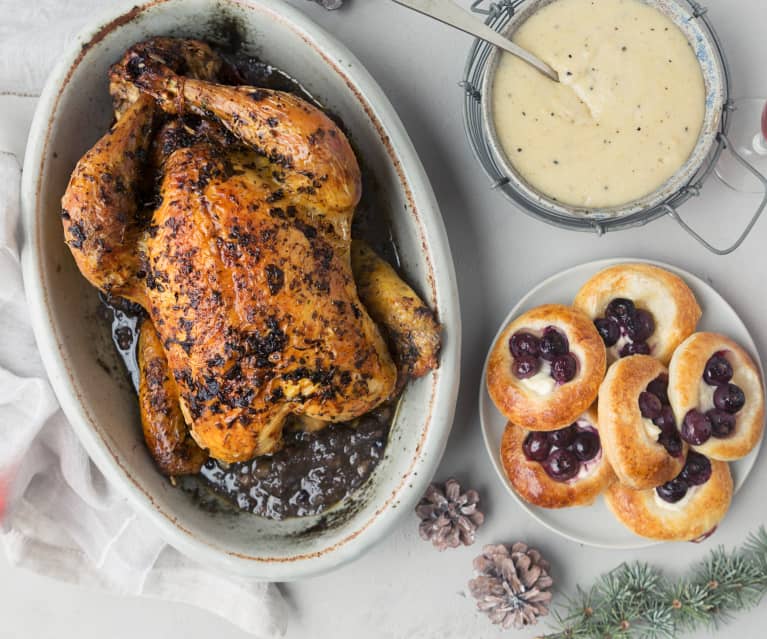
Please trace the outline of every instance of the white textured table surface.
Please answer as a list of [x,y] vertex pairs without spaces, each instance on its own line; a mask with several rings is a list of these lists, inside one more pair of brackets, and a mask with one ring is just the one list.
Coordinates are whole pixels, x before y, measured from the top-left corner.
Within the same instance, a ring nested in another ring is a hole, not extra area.
[[[767,297],[765,293],[767,219],[762,221],[746,244],[733,257],[713,257],[691,240],[670,220],[660,220],[645,228],[599,238],[557,230],[530,219],[511,208],[498,194],[491,192],[466,143],[461,124],[462,92],[457,86],[471,39],[382,0],[351,0],[347,11],[327,13],[302,0],[291,0],[347,44],[380,83],[399,112],[420,153],[440,201],[457,268],[464,322],[463,380],[455,425],[438,479],[454,476],[480,490],[488,517],[475,547],[440,554],[417,538],[415,516],[407,515],[390,538],[357,562],[326,576],[283,588],[294,612],[288,637],[296,639],[340,639],[358,637],[377,639],[454,639],[495,637],[501,634],[477,613],[465,589],[474,556],[484,543],[526,540],[549,556],[558,588],[570,592],[577,582],[588,584],[598,575],[625,560],[638,559],[664,565],[673,575],[707,553],[712,544],[668,545],[637,552],[599,551],[567,542],[530,520],[505,492],[490,465],[482,443],[476,401],[483,357],[497,326],[514,302],[538,280],[577,263],[604,257],[646,257],[676,263],[708,280],[735,306],[751,330],[763,354],[767,352]],[[185,606],[111,596],[63,585],[8,567],[0,557],[0,637],[132,639],[136,637],[246,638],[214,617]],[[767,4],[762,0],[708,0],[710,15],[720,33],[734,74],[736,97],[767,95],[767,38]],[[754,198],[728,192],[713,179],[700,198],[684,207],[683,213],[702,229],[729,240],[755,206]],[[761,460],[713,542],[734,545],[767,520],[763,490],[767,475]],[[760,609],[740,616],[720,636],[761,637],[767,617],[767,603]],[[31,103],[0,96],[0,116],[17,118],[22,131]],[[533,637],[533,632],[507,635]]]

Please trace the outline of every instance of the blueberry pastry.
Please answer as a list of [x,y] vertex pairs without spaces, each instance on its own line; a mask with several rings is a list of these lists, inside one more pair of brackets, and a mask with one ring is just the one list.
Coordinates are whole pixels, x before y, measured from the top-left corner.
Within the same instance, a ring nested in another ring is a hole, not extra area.
[[657,360],[644,354],[618,360],[610,367],[599,391],[598,410],[601,437],[607,458],[621,483],[634,490],[654,488],[676,477],[683,468],[687,449],[678,432],[675,417],[668,398],[668,370]]
[[714,459],[729,461],[744,457],[760,442],[763,433],[765,413],[763,384],[758,367],[745,351],[731,339],[715,333],[696,333],[685,340],[675,353],[670,366],[669,395],[673,409],[680,421],[679,426],[682,438],[700,452]]
[[597,423],[596,411],[592,408],[566,428],[549,432],[529,431],[510,423],[505,430],[501,446],[501,460],[506,474],[516,491],[526,502],[545,508],[561,508],[575,506],[590,505],[614,481],[615,477],[602,449]]
[[667,365],[678,345],[694,332],[701,315],[701,310],[692,292],[682,279],[666,270],[646,264],[622,264],[602,271],[588,281],[577,294],[574,305],[592,318],[607,348],[609,362],[635,354],[652,355]]
[[733,491],[733,483],[728,464],[721,461],[712,460],[691,450],[680,474],[670,481],[656,488],[636,491],[617,483],[610,486],[606,493],[607,504],[616,517],[628,528],[640,536],[661,541],[695,541],[709,535],[725,516],[731,502]]
[[590,319],[583,312],[561,305],[545,305],[526,312],[511,323],[502,333],[491,351],[487,374],[488,391],[495,404],[508,420],[524,429],[544,431],[558,430],[570,425],[594,403],[606,369],[606,354],[604,344]]

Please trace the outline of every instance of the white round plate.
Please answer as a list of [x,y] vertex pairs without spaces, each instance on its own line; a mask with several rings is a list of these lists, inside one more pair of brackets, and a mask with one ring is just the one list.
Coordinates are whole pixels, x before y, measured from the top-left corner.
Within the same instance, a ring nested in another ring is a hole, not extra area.
[[[488,353],[483,370],[479,401],[479,409],[484,440],[490,457],[498,475],[514,499],[535,519],[546,527],[568,539],[594,547],[617,549],[638,549],[659,543],[638,536],[624,527],[612,514],[601,496],[593,506],[564,509],[544,509],[528,504],[517,495],[503,470],[499,456],[502,436],[508,421],[495,407],[487,391],[486,376]],[[735,311],[718,292],[700,278],[673,266],[643,259],[613,259],[593,262],[577,266],[550,277],[534,288],[518,302],[503,322],[491,345],[496,342],[501,332],[515,317],[532,308],[547,303],[571,304],[577,292],[588,279],[600,271],[615,264],[642,262],[662,267],[682,277],[694,292],[704,312],[698,330],[719,332],[727,335],[743,346],[759,365],[764,380],[764,374],[755,344],[748,330]],[[758,456],[761,443],[751,454],[731,465],[736,493],[744,483]]]

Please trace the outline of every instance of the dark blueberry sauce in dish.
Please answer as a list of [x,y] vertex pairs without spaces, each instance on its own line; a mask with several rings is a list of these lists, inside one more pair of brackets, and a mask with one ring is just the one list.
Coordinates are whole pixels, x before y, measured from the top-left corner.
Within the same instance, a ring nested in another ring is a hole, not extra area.
[[668,399],[668,377],[664,374],[649,383],[645,391],[640,394],[638,400],[640,412],[643,418],[651,420],[653,424],[661,430],[657,442],[662,445],[671,456],[678,457],[682,454],[683,447],[681,439],[677,429],[675,418]]
[[591,427],[582,425],[577,422],[567,427],[556,431],[546,432],[532,431],[527,434],[522,446],[526,460],[540,463],[547,474],[554,480],[560,482],[566,482],[576,477],[580,471],[582,465],[595,459],[601,451],[601,442],[597,431]]
[[621,358],[638,354],[648,355],[652,352],[647,340],[655,333],[656,326],[653,316],[649,311],[637,308],[632,300],[622,298],[616,298],[611,301],[606,308],[604,317],[597,318],[594,323],[607,348],[615,346],[624,337],[626,341],[618,353]]
[[565,334],[555,327],[551,326],[545,329],[540,337],[526,331],[519,331],[510,337],[509,348],[512,355],[512,372],[517,379],[528,379],[536,375],[540,370],[544,361],[549,362],[550,366],[550,376],[560,385],[570,382],[577,375],[578,367],[578,360],[569,348],[569,342]]
[[682,437],[689,443],[693,445],[702,445],[712,437],[722,439],[732,436],[736,428],[737,413],[741,411],[745,404],[745,394],[741,388],[731,382],[733,375],[732,366],[726,357],[726,351],[720,351],[711,356],[706,364],[702,378],[704,383],[715,388],[713,396],[714,407],[704,413],[697,409],[692,409],[686,414],[681,429]]
[[[359,489],[368,479],[384,456],[396,407],[394,400],[347,424],[332,424],[317,432],[307,432],[286,424],[284,434],[284,446],[279,452],[241,463],[227,464],[210,458],[196,477],[179,479],[181,486],[199,497],[202,506],[215,510],[236,509],[276,520],[320,514]],[[363,196],[354,216],[352,235],[367,241],[379,254],[398,267],[397,252],[386,214],[382,210],[375,178],[360,161],[363,180]],[[126,367],[133,388],[138,389],[139,377],[136,351],[141,322],[147,315],[141,307],[123,300],[101,296],[102,304],[98,314],[111,325],[113,342]],[[226,56],[236,67],[247,84],[291,92],[321,107],[297,82],[281,71],[254,58]],[[330,117],[345,130],[338,118],[329,113]],[[214,495],[221,497],[224,502],[214,499]],[[107,365],[102,366],[111,373]]]

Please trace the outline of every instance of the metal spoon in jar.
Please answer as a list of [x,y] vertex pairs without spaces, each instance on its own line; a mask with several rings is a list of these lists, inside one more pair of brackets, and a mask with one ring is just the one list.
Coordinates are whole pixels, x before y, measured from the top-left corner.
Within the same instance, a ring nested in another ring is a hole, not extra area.
[[559,82],[558,73],[547,64],[526,50],[520,47],[486,25],[477,20],[450,0],[393,0],[399,4],[409,8],[496,46],[516,56],[525,61],[554,81]]

